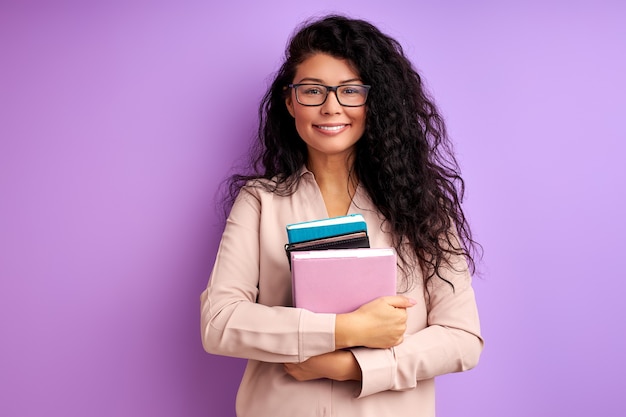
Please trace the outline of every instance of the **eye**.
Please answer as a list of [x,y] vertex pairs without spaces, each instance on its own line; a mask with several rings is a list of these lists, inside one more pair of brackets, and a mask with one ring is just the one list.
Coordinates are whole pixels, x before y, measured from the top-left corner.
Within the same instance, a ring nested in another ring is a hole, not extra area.
[[319,86],[301,86],[300,89],[301,93],[307,95],[313,96],[314,95],[320,95],[324,94],[323,87]]
[[362,95],[363,93],[363,88],[359,86],[349,85],[351,86],[345,86],[340,89],[340,93],[343,95],[349,96],[358,95]]

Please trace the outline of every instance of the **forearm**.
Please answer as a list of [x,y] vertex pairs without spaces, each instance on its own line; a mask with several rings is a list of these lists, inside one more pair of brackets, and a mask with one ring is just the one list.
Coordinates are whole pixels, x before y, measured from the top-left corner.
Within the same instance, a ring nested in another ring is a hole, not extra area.
[[206,291],[202,295],[201,310],[202,308],[201,320],[202,340],[205,350],[210,353],[278,363],[304,361],[310,357],[334,351],[334,314],[315,314],[305,310],[279,306],[271,307],[247,301],[240,301],[220,306],[212,305]]
[[353,315],[349,314],[336,314],[335,329],[335,345],[336,349],[343,349],[355,346],[357,345],[357,337],[355,337],[353,330],[356,325]]
[[406,336],[402,344],[389,349],[377,349],[357,348],[351,349],[358,363],[362,373],[362,386],[361,397],[388,390],[401,391],[415,388],[418,380],[425,380],[448,373],[464,371],[470,369],[476,365],[481,352],[483,343],[481,338],[463,330],[446,328],[439,326],[431,326],[415,334]]
[[284,366],[286,372],[299,381],[303,381],[324,378],[340,381],[346,381],[350,380],[361,381],[361,370],[352,352],[345,350],[338,350],[333,352],[313,357],[301,363],[286,363]]
[[483,345],[474,294],[470,284],[470,279],[456,279],[454,292],[445,282],[431,290],[430,309],[426,311],[422,308],[408,310],[413,314],[409,329],[402,343],[389,349],[371,349],[357,348],[351,349],[362,371],[363,378],[361,396],[387,390],[404,390],[414,388],[419,380],[431,379],[439,375],[471,369],[477,364]]

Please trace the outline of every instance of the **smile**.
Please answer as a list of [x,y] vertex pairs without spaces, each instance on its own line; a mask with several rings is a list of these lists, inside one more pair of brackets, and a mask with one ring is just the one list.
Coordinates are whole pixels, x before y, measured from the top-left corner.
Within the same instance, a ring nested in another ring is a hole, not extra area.
[[343,124],[345,125],[327,126],[318,125],[314,126],[322,130],[329,131],[338,131],[346,127],[347,125]]

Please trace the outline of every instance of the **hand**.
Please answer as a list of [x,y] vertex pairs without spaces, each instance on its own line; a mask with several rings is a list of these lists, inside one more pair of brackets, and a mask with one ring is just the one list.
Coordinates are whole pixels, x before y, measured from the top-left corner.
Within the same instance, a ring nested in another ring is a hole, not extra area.
[[361,380],[361,370],[353,354],[349,351],[338,350],[330,353],[312,357],[301,363],[288,363],[284,364],[284,368],[287,373],[299,381],[304,381],[325,378],[341,381],[352,380]]
[[406,309],[415,305],[415,301],[403,296],[388,296],[379,298],[362,306],[353,312],[345,314],[339,314],[336,319],[335,342],[337,349],[356,346],[363,346],[373,348],[388,348],[401,344],[406,328],[407,314]]

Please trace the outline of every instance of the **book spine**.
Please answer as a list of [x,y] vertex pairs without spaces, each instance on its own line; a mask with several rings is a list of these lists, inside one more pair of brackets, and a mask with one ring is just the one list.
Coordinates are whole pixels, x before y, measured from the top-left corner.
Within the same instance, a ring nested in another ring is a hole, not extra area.
[[363,222],[357,222],[355,223],[350,223],[335,225],[297,229],[288,229],[287,231],[289,243],[295,243],[341,235],[362,231],[366,231],[366,224]]

